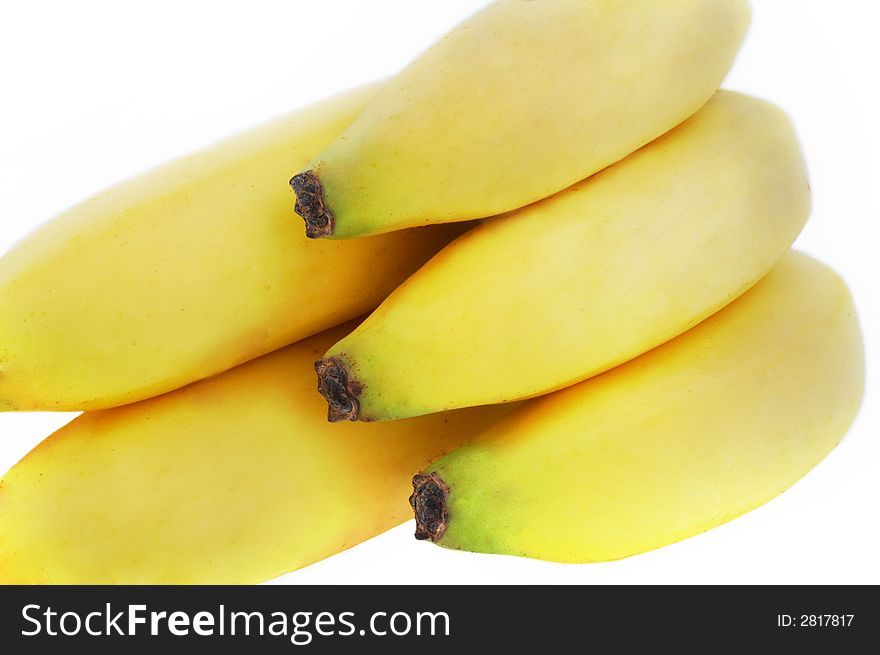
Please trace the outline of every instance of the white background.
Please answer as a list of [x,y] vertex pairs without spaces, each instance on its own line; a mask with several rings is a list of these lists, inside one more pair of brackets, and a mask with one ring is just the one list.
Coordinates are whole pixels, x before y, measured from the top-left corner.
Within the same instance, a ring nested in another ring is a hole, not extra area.
[[[108,185],[260,121],[357,84],[392,74],[450,27],[486,3],[480,0],[369,0],[305,0],[229,2],[0,1],[0,252],[52,215]],[[861,315],[869,358],[868,391],[858,420],[840,446],[813,472],[776,500],[731,523],[684,542],[620,562],[594,565],[563,565],[505,557],[458,553],[413,541],[411,522],[346,552],[277,580],[286,583],[880,583],[880,441],[876,386],[880,320],[878,211],[880,131],[878,5],[870,0],[755,0],[752,30],[725,86],[771,99],[790,112],[800,132],[811,172],[815,211],[797,246],[828,262],[850,282]],[[44,437],[73,417],[68,414],[0,414],[0,471],[5,471]]]

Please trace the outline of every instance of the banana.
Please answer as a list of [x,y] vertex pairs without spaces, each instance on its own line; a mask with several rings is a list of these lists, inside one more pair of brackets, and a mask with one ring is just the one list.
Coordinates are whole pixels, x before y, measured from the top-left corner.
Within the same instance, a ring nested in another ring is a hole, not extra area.
[[798,480],[837,444],[855,416],[863,393],[864,365],[860,331],[850,295],[843,281],[817,261],[793,252],[743,297],[682,336],[608,373],[524,405],[468,446],[443,457],[414,478],[413,506],[418,520],[416,538],[427,538],[449,548],[524,556],[564,562],[586,562],[618,559],[676,542],[724,523],[772,499]]
[[290,161],[304,161],[340,133],[375,92],[374,86],[314,105],[108,190],[59,216],[0,259],[0,410],[63,410],[98,409],[144,399],[208,376],[369,311],[398,284],[462,229],[409,231],[351,243],[313,243],[302,236],[288,218],[291,191],[276,181],[285,179]]
[[544,198],[604,168],[677,125],[700,108],[719,87],[733,61],[750,20],[749,6],[744,0],[500,0],[458,26],[392,80],[340,137],[329,144],[291,183],[297,195],[296,211],[305,220],[308,237],[349,238],[431,223],[459,221],[499,214]]
[[347,328],[337,328],[177,391],[133,405],[84,414],[40,444],[0,480],[0,583],[175,583],[254,583],[299,568],[359,543],[409,518],[405,497],[412,471],[479,433],[509,411],[504,407],[481,408],[393,423],[351,425],[341,433],[323,421],[320,398],[314,393],[311,360]]
[[553,391],[609,369],[685,331],[738,296],[764,275],[792,244],[809,214],[809,187],[796,136],[785,114],[771,104],[731,92],[719,92],[701,111],[680,126],[619,163],[557,195],[509,215],[486,222],[446,247],[391,295],[360,327],[332,348],[316,365],[322,392],[329,401],[329,420],[380,420],[413,416],[447,409],[521,399]]

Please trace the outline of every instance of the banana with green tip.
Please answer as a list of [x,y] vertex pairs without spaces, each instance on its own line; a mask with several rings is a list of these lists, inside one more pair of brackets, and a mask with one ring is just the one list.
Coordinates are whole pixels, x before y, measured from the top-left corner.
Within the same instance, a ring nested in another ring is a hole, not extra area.
[[810,210],[810,191],[797,137],[786,114],[770,103],[723,90],[685,123],[606,170],[550,198],[481,225],[451,243],[399,287],[353,332],[331,348],[316,367],[332,420],[383,420],[531,397],[568,386],[632,358],[690,328],[747,290],[785,253],[803,227]]
[[790,253],[749,292],[690,331],[640,357],[591,380],[525,404],[472,443],[438,460],[414,478],[413,504],[418,525],[416,536],[450,548],[569,562],[615,560],[682,540],[724,523],[772,499],[801,478],[832,450],[847,430],[859,407],[864,385],[864,360],[860,330],[852,299],[844,282],[828,268],[803,254]]
[[290,181],[297,195],[296,212],[305,220],[307,236],[343,239],[440,222],[460,221],[508,212],[550,195],[608,166],[670,129],[697,111],[716,92],[734,59],[750,20],[749,5],[743,0],[531,0],[498,0],[458,26],[390,81],[347,130]]

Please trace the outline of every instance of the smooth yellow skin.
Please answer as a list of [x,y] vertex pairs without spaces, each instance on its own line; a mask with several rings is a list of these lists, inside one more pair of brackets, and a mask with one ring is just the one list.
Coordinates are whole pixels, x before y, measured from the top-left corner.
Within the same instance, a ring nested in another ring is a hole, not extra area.
[[411,472],[470,439],[509,411],[506,407],[481,408],[392,423],[331,426],[325,422],[321,399],[315,394],[312,361],[346,328],[337,328],[177,391],[130,406],[84,414],[39,445],[0,480],[0,583],[177,583],[255,583],[298,568],[353,546],[410,518],[407,493]]
[[733,61],[750,20],[749,6],[744,0],[501,0],[492,4],[451,31],[385,86],[349,128],[309,164],[323,182],[326,200],[335,217],[334,238],[349,238],[431,223],[458,221],[504,213],[548,196],[610,165],[686,119],[701,107],[719,87]]
[[307,240],[289,215],[295,198],[286,184],[290,162],[305,161],[341,132],[374,93],[376,87],[358,90],[302,110],[115,187],[63,213],[0,258],[0,410],[70,410],[103,408],[143,399],[205,377],[369,311],[430,256],[461,231],[460,227],[405,232],[351,243],[317,243]]
[[679,127],[610,168],[549,199],[484,224],[450,244],[392,294],[358,329],[328,352],[346,362],[364,389],[360,399],[362,418],[381,420],[530,397],[567,386],[613,367],[685,331],[738,296],[765,274],[790,246],[808,217],[810,200],[804,164],[795,134],[785,114],[769,103],[735,93],[719,92],[700,112]]
[[838,443],[856,414],[863,391],[864,363],[860,332],[851,297],[843,281],[821,263],[793,252],[747,294],[682,336],[606,374],[541,399],[529,401],[470,446],[458,450],[429,467],[449,483],[449,527],[439,544],[452,548],[570,562],[614,560],[669,544],[713,528],[772,499],[809,471]]

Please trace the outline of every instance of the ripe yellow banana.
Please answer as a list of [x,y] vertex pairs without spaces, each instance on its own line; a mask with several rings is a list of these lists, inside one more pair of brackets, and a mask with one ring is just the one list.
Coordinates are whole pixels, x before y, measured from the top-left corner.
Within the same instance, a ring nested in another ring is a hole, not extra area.
[[84,414],[39,445],[0,480],[0,583],[253,583],[296,569],[354,545],[410,518],[405,498],[412,472],[482,431],[509,410],[501,406],[462,411],[394,423],[350,425],[340,432],[323,419],[320,399],[314,392],[312,360],[346,329],[339,327],[178,391],[125,407]]
[[417,538],[428,538],[450,548],[572,562],[613,560],[659,547],[713,528],[770,500],[798,480],[837,444],[857,412],[863,390],[864,366],[860,332],[852,301],[844,282],[821,263],[793,252],[747,294],[682,336],[610,372],[544,398],[528,402],[470,445],[443,457],[414,478],[413,504],[418,521]]
[[514,209],[550,195],[624,157],[693,114],[716,91],[732,63],[750,19],[746,0],[499,0],[454,29],[389,83],[345,132],[290,181],[297,194],[296,210],[304,219],[309,237],[349,238],[408,227],[489,216]]
[[205,377],[371,310],[401,281],[462,229],[409,231],[351,243],[313,243],[288,220],[292,193],[284,185],[291,160],[304,162],[343,130],[376,90],[370,87],[315,105],[111,189],[63,213],[0,259],[0,410],[60,410],[97,409],[143,399]]
[[449,245],[394,292],[356,331],[334,346],[316,366],[332,420],[380,420],[413,416],[452,408],[509,401],[547,393],[609,369],[685,331],[738,296],[764,275],[792,244],[809,213],[809,188],[796,136],[785,114],[769,103],[731,92],[720,92],[691,119],[614,166],[550,198],[480,226]]

